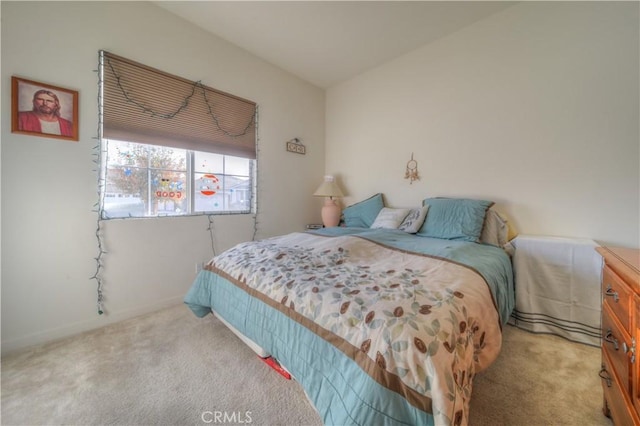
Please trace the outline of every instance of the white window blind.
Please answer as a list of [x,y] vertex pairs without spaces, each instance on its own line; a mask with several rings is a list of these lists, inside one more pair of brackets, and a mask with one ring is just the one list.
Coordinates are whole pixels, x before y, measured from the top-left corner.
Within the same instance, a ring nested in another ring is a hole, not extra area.
[[164,72],[115,55],[105,51],[100,51],[103,74],[103,138],[113,139],[228,155],[252,159],[256,159],[256,103]]

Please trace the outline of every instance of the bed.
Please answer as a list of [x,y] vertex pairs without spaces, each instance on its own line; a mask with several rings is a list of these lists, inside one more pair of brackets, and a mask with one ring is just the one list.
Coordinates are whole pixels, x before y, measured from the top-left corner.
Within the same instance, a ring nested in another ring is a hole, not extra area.
[[[467,424],[474,376],[493,362],[500,351],[502,327],[507,321],[514,305],[513,279],[510,258],[500,246],[474,241],[427,236],[428,232],[411,233],[392,227],[366,226],[345,226],[291,234],[240,244],[213,258],[197,276],[184,300],[200,318],[213,312],[249,342],[275,358],[302,386],[325,424],[337,425],[432,424]],[[419,230],[425,230],[429,215]],[[482,211],[483,227],[486,209]]]

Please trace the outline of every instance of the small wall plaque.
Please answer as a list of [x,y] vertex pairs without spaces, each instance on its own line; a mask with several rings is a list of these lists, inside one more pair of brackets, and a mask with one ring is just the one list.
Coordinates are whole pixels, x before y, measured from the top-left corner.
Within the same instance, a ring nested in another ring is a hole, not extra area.
[[298,138],[295,138],[291,140],[286,142],[286,147],[287,151],[304,155],[306,154],[306,147],[302,144]]

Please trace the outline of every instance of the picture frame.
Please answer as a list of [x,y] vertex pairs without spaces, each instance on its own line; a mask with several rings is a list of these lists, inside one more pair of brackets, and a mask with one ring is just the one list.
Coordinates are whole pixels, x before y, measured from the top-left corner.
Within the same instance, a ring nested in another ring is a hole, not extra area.
[[22,78],[16,76],[12,76],[11,128],[13,133],[75,141],[79,141],[78,100],[78,91],[51,85]]
[[286,142],[286,151],[304,155],[306,154],[306,147],[302,144],[298,138],[295,138],[291,140]]

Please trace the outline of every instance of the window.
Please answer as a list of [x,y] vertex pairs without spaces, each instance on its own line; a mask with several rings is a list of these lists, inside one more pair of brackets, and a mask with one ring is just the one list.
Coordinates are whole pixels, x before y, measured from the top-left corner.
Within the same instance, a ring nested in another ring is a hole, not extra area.
[[232,156],[113,140],[103,140],[106,145],[105,178],[102,214],[104,218],[143,217],[170,216],[209,213],[250,213],[252,204],[254,160]]
[[255,205],[256,120],[257,114],[255,103],[161,71],[106,52],[100,51],[100,92],[102,161],[101,168],[101,218],[150,217],[216,213],[250,213]]

